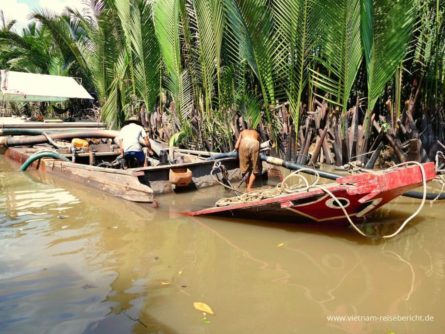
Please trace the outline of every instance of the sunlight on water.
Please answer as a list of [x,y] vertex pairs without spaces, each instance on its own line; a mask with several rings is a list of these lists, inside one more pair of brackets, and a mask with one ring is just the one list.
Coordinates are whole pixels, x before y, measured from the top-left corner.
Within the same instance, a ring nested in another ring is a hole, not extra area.
[[[228,195],[218,188],[191,193],[164,196],[159,198],[162,207],[157,209],[116,199],[94,190],[41,174],[16,172],[17,167],[0,158],[0,333],[273,333],[442,333],[445,326],[443,311],[445,307],[445,229],[442,219],[445,209],[445,203],[429,204],[408,228],[392,240],[367,240],[357,235],[345,225],[296,224],[276,221],[245,220],[230,218],[190,218],[182,216],[177,212],[212,205],[217,198]],[[368,227],[393,230],[419,205],[416,200],[402,198],[379,210]],[[435,321],[339,320],[331,317],[396,316],[431,315]],[[207,303],[216,314],[205,315],[193,307],[194,302]]]

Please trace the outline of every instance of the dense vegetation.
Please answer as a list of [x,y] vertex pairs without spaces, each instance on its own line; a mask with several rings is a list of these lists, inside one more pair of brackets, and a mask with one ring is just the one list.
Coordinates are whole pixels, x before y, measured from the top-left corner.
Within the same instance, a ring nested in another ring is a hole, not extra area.
[[444,141],[445,103],[445,0],[134,0],[94,0],[89,11],[81,13],[70,9],[61,17],[45,11],[34,13],[35,23],[19,33],[13,31],[14,22],[0,26],[0,68],[81,77],[85,86],[97,96],[102,119],[117,128],[127,115],[145,108],[150,116],[145,117],[154,135],[184,142],[199,148],[229,150],[233,145],[233,137],[243,126],[242,118],[254,127],[259,125],[262,136],[273,138],[281,155],[304,162],[321,160],[339,164],[360,158],[363,162],[375,160],[388,145],[396,160],[431,158]]

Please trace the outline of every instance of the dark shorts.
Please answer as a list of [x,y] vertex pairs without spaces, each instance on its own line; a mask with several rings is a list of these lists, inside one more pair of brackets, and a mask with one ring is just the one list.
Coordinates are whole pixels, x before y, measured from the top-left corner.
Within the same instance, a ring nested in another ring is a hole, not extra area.
[[139,162],[139,163],[143,165],[145,160],[145,155],[143,151],[129,151],[124,153],[124,158],[136,158]]

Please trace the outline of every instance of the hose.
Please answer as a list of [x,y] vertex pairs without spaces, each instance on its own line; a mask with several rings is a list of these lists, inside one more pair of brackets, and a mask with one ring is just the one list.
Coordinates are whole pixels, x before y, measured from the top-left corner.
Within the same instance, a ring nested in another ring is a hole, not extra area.
[[42,132],[42,136],[43,134],[47,139],[49,143],[57,149],[59,149],[62,147],[60,146],[56,143],[55,142],[46,132]]
[[226,158],[238,158],[238,152],[236,151],[230,151],[232,152],[224,153],[219,153],[211,155],[212,156],[207,159],[209,160],[214,160]]
[[110,138],[114,139],[119,133],[118,131],[106,130],[87,130],[83,131],[79,131],[58,133],[53,133],[44,135],[43,132],[38,135],[35,135],[23,137],[6,137],[0,141],[0,146],[2,145],[7,147],[14,146],[23,146],[44,143],[48,142],[48,136],[53,140],[57,139],[58,140],[77,138]]
[[31,135],[42,135],[44,131],[39,129],[0,129],[0,136],[12,136]]
[[[445,200],[445,193],[437,193],[427,192],[426,195],[426,200]],[[410,198],[421,199],[422,199],[423,195],[423,193],[421,192],[413,191],[410,191],[403,193],[402,196]]]
[[69,161],[69,159],[68,159],[64,156],[56,152],[52,151],[39,151],[32,155],[24,162],[20,168],[20,171],[26,171],[29,166],[35,161],[46,157],[62,160],[70,162]]

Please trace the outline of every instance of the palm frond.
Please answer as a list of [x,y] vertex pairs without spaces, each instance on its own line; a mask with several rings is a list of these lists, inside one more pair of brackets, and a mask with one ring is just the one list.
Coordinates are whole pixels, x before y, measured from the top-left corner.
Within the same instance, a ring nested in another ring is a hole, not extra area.
[[123,123],[126,117],[125,108],[130,99],[126,91],[129,63],[128,50],[124,48],[121,52],[116,62],[114,70],[115,76],[108,90],[106,99],[102,109],[101,118],[113,128],[119,128]]
[[364,54],[366,62],[368,89],[368,110],[372,111],[386,84],[392,77],[405,56],[414,26],[416,14],[413,0],[396,1],[388,0],[362,0],[361,15],[361,31]]
[[286,91],[290,104],[292,116],[297,127],[298,127],[300,107],[303,91],[306,87],[309,71],[309,63],[318,34],[318,25],[320,13],[316,11],[317,0],[303,0],[299,1],[287,0],[278,0],[273,2],[272,9],[276,30],[274,48],[274,67],[280,82],[284,85],[283,89]]
[[179,28],[179,7],[178,0],[157,0],[153,5],[154,20],[155,32],[158,40],[163,62],[167,72],[167,87],[175,100],[177,111],[181,107],[178,103],[182,88],[182,68],[180,51]]
[[275,87],[273,63],[273,55],[275,47],[273,33],[273,22],[271,13],[269,9],[267,0],[226,0],[225,4],[227,15],[231,28],[227,36],[229,47],[239,50],[238,62],[246,59],[252,70],[257,76],[261,89],[265,106],[275,102]]
[[[321,36],[321,57],[319,61],[331,76],[320,70],[312,70],[311,81],[314,86],[331,96],[333,102],[341,107],[344,113],[347,109],[347,105],[349,97],[361,63],[362,55],[362,51],[360,33],[360,0],[326,0],[321,3],[320,9],[323,14],[323,32]],[[316,95],[326,98],[317,92]]]
[[158,42],[156,38],[152,15],[151,6],[143,0],[139,0],[133,9],[131,22],[132,26],[130,37],[133,51],[135,55],[135,67],[136,89],[144,101],[148,110],[154,110],[158,94],[159,95],[160,59],[160,52]]
[[50,32],[54,41],[68,63],[75,60],[78,65],[83,77],[87,82],[91,77],[91,71],[84,57],[75,40],[73,40],[69,23],[69,19],[66,17],[57,17],[45,11],[42,11],[33,13],[33,18],[39,21],[45,29],[46,28]]
[[196,28],[195,35],[197,39],[199,51],[199,57],[201,65],[201,69],[202,81],[205,93],[206,110],[210,110],[212,98],[214,94],[215,78],[219,78],[220,74],[221,51],[224,26],[224,14],[222,2],[218,0],[193,0],[194,13],[196,17]]

